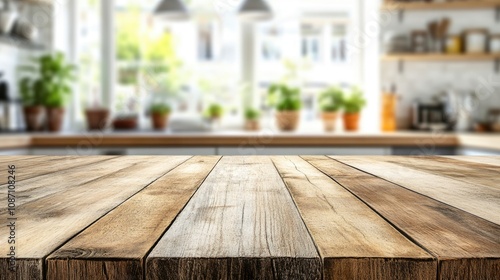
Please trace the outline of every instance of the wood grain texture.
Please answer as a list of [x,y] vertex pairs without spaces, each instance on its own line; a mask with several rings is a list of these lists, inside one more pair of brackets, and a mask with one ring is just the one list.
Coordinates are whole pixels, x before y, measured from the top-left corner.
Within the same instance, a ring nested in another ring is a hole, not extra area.
[[401,165],[407,167],[416,169],[433,174],[461,181],[471,185],[483,186],[493,188],[500,189],[499,179],[500,177],[500,167],[485,164],[468,162],[442,157],[414,157],[388,156],[386,157],[378,157],[375,159]]
[[[52,176],[52,181],[46,186],[40,185],[36,186],[43,189],[34,196],[30,197],[30,201],[17,206],[17,225],[19,229],[16,246],[19,267],[29,267],[30,262],[37,262],[43,259],[57,248],[86,227],[158,178],[189,158],[190,157],[122,157],[118,159],[126,163],[114,172],[107,172],[98,178],[76,182],[71,180],[75,172],[80,177],[89,176],[94,169],[95,165],[87,166],[72,170],[63,177],[57,176]],[[1,264],[0,269],[0,275],[6,275],[5,279],[40,279],[44,272],[38,270],[37,278],[22,274],[23,270],[19,270],[15,273],[8,272],[5,263],[8,248],[3,245],[0,249]],[[8,234],[8,227],[0,227],[0,239],[7,240]],[[31,184],[18,185],[19,195],[23,194],[22,188],[32,188],[38,181]],[[109,165],[112,160],[100,168],[113,169],[119,162]],[[2,208],[2,219],[6,217],[5,208]],[[48,195],[44,193],[45,188],[51,190]],[[38,268],[25,269],[29,271]]]
[[146,255],[207,176],[221,157],[207,157],[199,156],[192,158],[174,169],[119,206],[71,240],[48,257],[47,262],[48,267],[47,278],[55,280],[60,279],[143,279],[144,272],[143,261]]
[[[331,177],[366,203],[391,223],[434,255],[439,258],[439,268],[438,273],[439,279],[498,279],[498,270],[500,263],[500,225],[487,221],[476,216],[451,206],[421,195],[392,183],[374,176],[367,178],[362,171],[352,168],[348,171],[344,169],[345,176],[334,176],[342,163],[326,157],[303,157],[309,162],[323,172]],[[343,160],[343,156],[338,158]]]
[[147,279],[200,279],[200,274],[205,279],[321,279],[321,262],[313,242],[282,180],[268,157],[224,157],[215,168],[147,258]]
[[419,193],[463,210],[500,225],[500,189],[488,187],[482,185],[469,183],[419,170],[415,168],[404,166],[399,164],[384,162],[383,157],[357,157],[347,156],[343,157],[333,157],[341,162],[359,169]]
[[[61,171],[86,165],[100,162],[116,157],[108,157],[104,158],[100,156],[89,156],[85,157],[71,156],[44,156],[42,157],[34,158],[27,161],[14,159],[9,161],[16,166],[16,180],[17,182],[52,173],[57,173]],[[6,163],[5,165],[0,167],[0,172],[7,171],[8,167]]]
[[[32,160],[36,158],[42,158],[47,156],[40,156],[42,155],[34,156],[35,155],[29,156],[23,156],[5,155],[0,155],[0,162],[1,164],[5,164],[5,166],[15,163],[15,161],[21,161]],[[2,166],[0,167],[5,169],[7,167]]]
[[444,158],[448,158],[470,162],[485,164],[496,166],[500,166],[500,157],[496,156],[443,156]]
[[299,157],[272,157],[273,162],[284,180],[315,242],[324,261],[324,279],[435,279],[437,264],[432,256],[410,241],[348,191]]
[[[37,176],[23,181],[22,188],[16,188],[17,197],[16,204],[18,206],[56,194],[62,190],[69,191],[74,188],[79,188],[83,185],[91,183],[102,177],[111,176],[116,173],[129,169],[133,169],[134,164],[145,161],[149,157],[120,157],[100,156],[100,161],[94,164],[79,168],[65,170],[58,167],[58,174],[43,174],[41,173]],[[35,173],[37,172],[36,164],[29,168]],[[5,215],[6,209],[1,207],[0,214]],[[7,186],[4,183],[0,188],[5,191]],[[29,170],[19,170],[19,172],[25,172]],[[64,185],[60,184],[64,181]]]

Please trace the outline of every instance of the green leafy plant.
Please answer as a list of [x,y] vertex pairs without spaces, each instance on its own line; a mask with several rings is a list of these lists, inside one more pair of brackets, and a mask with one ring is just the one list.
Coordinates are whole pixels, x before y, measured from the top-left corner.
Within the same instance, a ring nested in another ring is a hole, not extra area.
[[299,88],[291,87],[285,84],[273,84],[268,90],[268,101],[269,105],[273,106],[279,111],[297,111],[301,109],[302,103],[301,96],[301,92]]
[[245,111],[245,119],[248,120],[258,120],[260,117],[260,111],[256,109],[252,108],[247,108]]
[[25,106],[34,106],[43,105],[43,99],[40,93],[34,91],[33,86],[33,81],[30,77],[25,77],[20,80],[19,84],[19,88],[21,96],[22,101]]
[[212,118],[218,118],[222,116],[223,114],[223,107],[219,104],[212,104],[208,107],[207,111],[207,115]]
[[345,97],[343,102],[343,106],[345,113],[359,113],[366,104],[366,100],[363,95],[363,93],[360,89],[355,87],[356,88],[353,88],[351,93]]
[[30,74],[30,76],[23,77],[20,81],[20,88],[23,101],[26,105],[44,105],[50,108],[59,108],[64,107],[68,96],[71,94],[71,83],[75,78],[74,74],[75,66],[67,63],[63,53],[57,53],[42,56],[34,59],[35,65],[21,67],[20,70]]
[[150,109],[152,113],[163,115],[167,115],[171,112],[171,108],[168,104],[156,103],[158,104],[153,104]]
[[331,87],[322,92],[319,97],[319,104],[322,112],[336,112],[342,109],[344,100],[344,93],[342,89],[338,87]]

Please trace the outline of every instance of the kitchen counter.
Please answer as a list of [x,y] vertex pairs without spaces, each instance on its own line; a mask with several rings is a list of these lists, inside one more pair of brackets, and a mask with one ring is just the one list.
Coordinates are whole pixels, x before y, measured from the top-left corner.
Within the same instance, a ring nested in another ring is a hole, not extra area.
[[32,142],[32,136],[28,134],[20,134],[12,135],[6,134],[4,135],[0,134],[0,149],[24,148],[31,146]]
[[310,133],[306,134],[284,133],[274,133],[266,131],[256,132],[186,133],[182,134],[156,133],[110,133],[90,132],[80,133],[46,134],[0,135],[0,148],[5,149],[9,148],[72,147],[89,144],[98,147],[189,147],[195,146],[199,147],[214,146],[264,146],[268,147],[277,146],[292,146],[296,147],[311,146],[344,146],[357,147],[369,146],[373,147],[380,146],[408,146],[431,145],[439,147],[470,147],[496,150],[500,151],[500,134],[465,134],[443,133],[409,132],[379,133]]
[[[496,279],[500,262],[500,190],[498,179],[500,172],[500,157],[357,157],[297,156],[249,157],[187,156],[171,157],[149,156],[127,157],[11,157],[0,157],[2,173],[7,174],[6,165],[16,165],[16,208],[9,210],[10,218],[15,218],[16,248],[16,273],[8,270],[8,255],[11,251],[6,244],[0,246],[0,275],[5,279],[262,279],[465,279]],[[12,231],[6,226],[1,226],[0,239],[7,240]],[[7,220],[7,209],[2,205],[2,214]]]

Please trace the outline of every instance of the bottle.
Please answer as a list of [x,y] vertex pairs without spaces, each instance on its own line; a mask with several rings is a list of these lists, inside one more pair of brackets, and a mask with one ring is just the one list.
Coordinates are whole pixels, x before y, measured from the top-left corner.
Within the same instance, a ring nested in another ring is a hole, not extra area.
[[382,128],[381,126],[382,131],[387,132],[391,132],[395,131],[397,127],[396,116],[396,111],[397,99],[396,88],[394,84],[390,88],[390,92],[383,91],[382,96],[382,114],[381,118],[382,122]]

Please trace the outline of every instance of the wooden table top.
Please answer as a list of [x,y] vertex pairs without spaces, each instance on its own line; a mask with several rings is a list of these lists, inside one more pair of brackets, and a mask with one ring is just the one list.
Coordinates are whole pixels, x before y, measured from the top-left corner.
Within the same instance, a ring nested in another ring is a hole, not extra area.
[[[157,156],[97,157],[3,156],[0,160],[1,215],[0,240],[0,279],[296,279],[499,279],[500,262],[500,157],[382,157],[292,156],[246,157],[188,156],[166,157]],[[15,195],[14,205],[8,206],[7,194]],[[13,238],[16,244],[7,244]],[[13,262],[16,271],[10,270]]]

